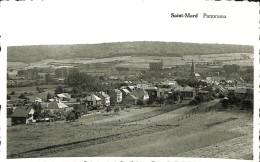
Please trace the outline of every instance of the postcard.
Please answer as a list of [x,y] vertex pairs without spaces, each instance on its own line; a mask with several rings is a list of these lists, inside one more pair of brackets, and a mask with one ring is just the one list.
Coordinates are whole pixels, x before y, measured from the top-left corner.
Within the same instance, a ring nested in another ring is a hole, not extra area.
[[121,1],[117,0],[75,1],[43,1],[1,1],[1,69],[2,76],[0,85],[2,90],[1,96],[1,159],[9,161],[146,161],[259,161],[259,3],[225,1],[217,2],[207,1],[131,0]]

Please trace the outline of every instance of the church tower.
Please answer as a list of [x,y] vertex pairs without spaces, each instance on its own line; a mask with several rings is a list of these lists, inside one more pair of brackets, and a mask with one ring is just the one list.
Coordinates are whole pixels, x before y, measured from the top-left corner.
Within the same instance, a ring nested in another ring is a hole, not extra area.
[[194,60],[192,60],[191,71],[190,75],[192,78],[195,77],[195,67]]

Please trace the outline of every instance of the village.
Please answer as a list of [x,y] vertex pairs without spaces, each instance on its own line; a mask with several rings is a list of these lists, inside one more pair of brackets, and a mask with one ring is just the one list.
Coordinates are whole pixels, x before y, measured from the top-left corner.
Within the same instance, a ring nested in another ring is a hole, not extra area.
[[[195,56],[185,56],[172,63],[169,58],[154,58],[145,62],[146,66],[142,65],[142,62],[136,62],[136,58],[126,59],[110,59],[102,62],[97,59],[92,64],[76,63],[72,63],[67,60],[61,60],[41,61],[41,66],[36,66],[37,64],[27,66],[16,64],[13,66],[9,63],[7,75],[7,113],[8,135],[8,154],[9,158],[21,157],[36,157],[40,156],[35,149],[43,147],[43,151],[47,151],[44,147],[51,145],[58,147],[63,143],[68,143],[63,140],[57,143],[49,141],[42,145],[38,142],[24,150],[11,145],[21,138],[16,129],[26,128],[26,134],[43,128],[47,123],[58,131],[58,125],[63,124],[62,127],[68,125],[75,124],[86,125],[92,129],[92,127],[98,125],[100,130],[98,132],[99,136],[109,139],[113,133],[125,133],[124,129],[132,129],[138,126],[144,131],[152,124],[156,126],[160,126],[163,118],[169,122],[175,121],[174,125],[170,125],[166,124],[168,128],[164,127],[162,131],[179,127],[181,121],[194,115],[199,115],[201,111],[209,113],[213,111],[226,111],[243,112],[252,118],[253,110],[253,59],[250,54],[222,54],[216,59],[215,55]],[[182,115],[173,118],[166,116],[176,111],[180,111]],[[230,117],[214,123],[228,122],[237,119],[237,117]],[[102,153],[91,153],[85,155],[92,156],[106,155]],[[50,156],[67,156],[67,154],[58,154],[51,152]],[[110,132],[104,128],[107,124],[112,127]],[[143,119],[150,124],[142,124]],[[250,141],[245,144],[251,147]],[[74,154],[68,154],[68,156],[74,156]],[[138,66],[129,65],[133,63]],[[131,126],[131,128],[121,128]],[[99,132],[103,130],[105,134]],[[84,139],[83,135],[79,139]],[[118,125],[121,129],[117,130]],[[93,132],[97,133],[96,128]],[[91,139],[92,135],[87,138]]]

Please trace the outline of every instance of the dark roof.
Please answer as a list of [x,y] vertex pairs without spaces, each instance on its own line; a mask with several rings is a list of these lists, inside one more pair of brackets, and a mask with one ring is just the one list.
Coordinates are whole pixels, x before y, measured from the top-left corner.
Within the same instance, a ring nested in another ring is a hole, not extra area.
[[12,115],[12,117],[26,117],[29,113],[31,111],[32,107],[23,106],[23,107],[16,108]]

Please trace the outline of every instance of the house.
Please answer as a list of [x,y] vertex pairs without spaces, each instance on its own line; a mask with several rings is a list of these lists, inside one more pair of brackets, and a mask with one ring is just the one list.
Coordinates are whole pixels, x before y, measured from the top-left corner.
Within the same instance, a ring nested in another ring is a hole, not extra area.
[[111,104],[121,103],[122,101],[122,92],[120,90],[116,89],[114,91],[113,89],[110,93],[109,91],[110,100]]
[[71,99],[71,95],[67,93],[60,93],[62,94],[57,94],[57,97],[62,101],[69,101]]
[[68,111],[73,110],[73,107],[70,107],[65,104],[60,101],[62,100],[55,100],[51,101],[48,105],[47,103],[47,107],[46,109],[50,111],[52,113],[54,113],[56,111],[64,111],[64,112]]
[[200,77],[201,77],[199,73],[195,73],[195,77],[196,79],[200,79]]
[[102,91],[98,93],[97,92],[97,96],[102,99],[102,104],[107,107],[110,106],[110,96],[109,95]]
[[138,87],[136,86],[128,86],[125,88],[131,92],[132,92]]
[[233,91],[234,93],[237,88],[235,87],[226,86],[224,87],[227,91],[228,89],[229,94],[231,92],[232,93]]
[[209,91],[201,90],[198,91],[198,96],[203,97],[205,97],[209,95]]
[[138,89],[134,90],[132,94],[134,94],[132,95],[139,99],[143,100],[145,102],[149,99],[149,95],[148,95],[147,91],[143,90],[145,89],[137,88]]
[[150,98],[154,99],[158,97],[161,97],[162,93],[157,87],[148,87],[144,89],[146,90],[145,91],[148,93],[149,97]]
[[186,88],[185,86],[181,92],[182,96],[183,96],[183,100],[190,100],[194,99],[196,95],[195,90],[194,88],[190,87],[187,86]]
[[253,90],[252,89],[244,88],[239,88],[241,89],[236,89],[234,92],[235,96],[236,96],[242,99],[253,99]]
[[127,106],[132,105],[136,105],[138,100],[138,98],[131,94],[127,94],[129,95],[126,95],[122,102],[124,106],[125,105],[129,105]]
[[26,106],[21,106],[23,107],[16,108],[11,116],[12,120],[12,125],[19,124],[28,124],[32,122],[34,122],[33,116],[35,112],[35,111],[32,107]]
[[102,106],[102,99],[99,97],[93,94],[90,95],[86,97],[87,105],[93,106],[94,107],[98,107]]
[[175,94],[178,94],[180,98],[180,100],[191,100],[195,98],[196,94],[195,89],[191,87],[187,87],[189,86],[185,87],[177,87],[173,90]]
[[130,94],[130,91],[125,88],[124,89],[120,89],[120,90],[122,93],[122,98],[125,98],[126,95]]

